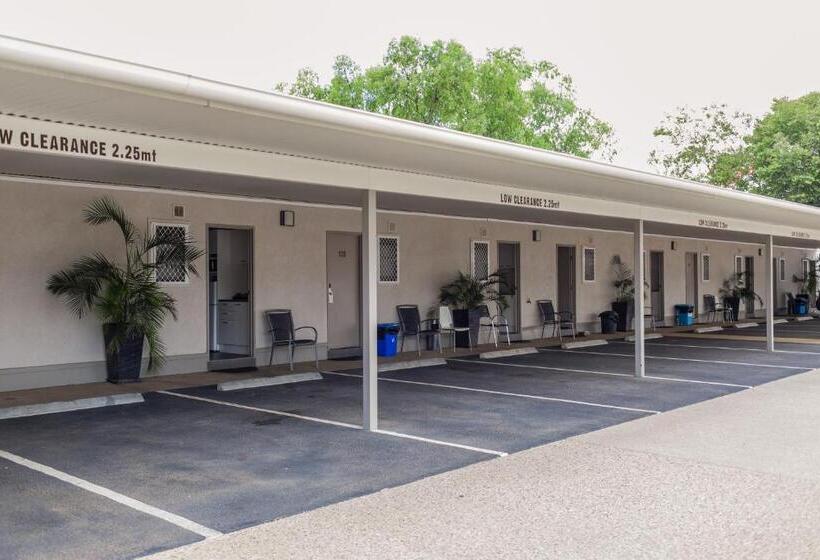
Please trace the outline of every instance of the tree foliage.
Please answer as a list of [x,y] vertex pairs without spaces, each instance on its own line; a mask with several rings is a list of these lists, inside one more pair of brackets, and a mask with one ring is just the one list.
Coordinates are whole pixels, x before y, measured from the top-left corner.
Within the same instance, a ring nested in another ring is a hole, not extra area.
[[754,121],[751,115],[736,111],[730,111],[725,104],[718,105],[714,104],[696,109],[685,107],[678,107],[675,113],[666,115],[658,127],[653,131],[653,135],[659,139],[659,146],[650,152],[649,163],[661,173],[685,179],[703,182],[714,182],[714,176],[718,162],[724,154],[734,152],[742,146],[744,136],[751,132]]
[[776,98],[767,114],[756,120],[743,113],[731,112],[723,105],[706,107],[697,112],[686,109],[678,109],[677,113],[667,116],[654,133],[662,142],[661,147],[651,152],[649,161],[662,173],[813,205],[820,205],[820,92],[813,92],[796,99]]
[[276,89],[289,94],[355,108],[427,124],[581,156],[611,159],[614,155],[614,136],[612,126],[578,104],[572,79],[548,61],[528,61],[520,48],[490,50],[484,58],[476,59],[457,41],[436,41],[426,44],[413,37],[404,36],[389,43],[381,64],[363,69],[349,57],[341,55],[336,58],[330,82],[323,84],[315,70],[306,68],[299,71],[294,82],[277,84]]

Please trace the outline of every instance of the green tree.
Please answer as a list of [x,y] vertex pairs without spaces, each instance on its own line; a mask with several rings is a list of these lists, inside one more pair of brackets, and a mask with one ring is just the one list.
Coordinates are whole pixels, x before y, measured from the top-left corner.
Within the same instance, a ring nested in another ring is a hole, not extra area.
[[681,108],[674,114],[668,115],[654,133],[661,141],[661,146],[650,153],[649,162],[661,172],[673,176],[696,180],[808,204],[820,205],[820,92],[813,92],[796,99],[775,99],[769,112],[755,122],[748,114],[729,111],[725,105],[713,105],[697,111]]
[[330,83],[322,84],[316,72],[310,69],[300,70],[293,84],[281,83],[275,89],[289,94],[370,111],[423,123],[563,152],[583,157],[597,156],[606,160],[615,156],[613,127],[578,105],[572,80],[547,61],[529,62],[520,48],[490,50],[484,59],[476,59],[457,41],[436,41],[426,44],[415,38],[404,36],[389,43],[381,64],[363,70],[347,56],[337,56]]
[[[730,183],[716,182],[716,169],[722,156],[729,153],[736,153],[743,145],[743,137],[751,132],[754,120],[752,116],[746,113],[729,110],[726,104],[714,104],[696,109],[686,107],[678,107],[674,113],[665,115],[664,120],[653,130],[653,136],[659,139],[658,146],[650,152],[649,163],[660,173],[694,181],[709,182],[725,185]],[[720,177],[725,180],[725,176],[721,172]],[[719,165],[725,168],[725,161]]]
[[725,184],[734,184],[739,188],[770,196],[813,205],[820,205],[820,92],[813,92],[797,99],[791,100],[785,98],[775,100],[769,113],[759,120],[751,135],[746,137],[744,147],[740,150],[722,155],[716,167],[715,178]]

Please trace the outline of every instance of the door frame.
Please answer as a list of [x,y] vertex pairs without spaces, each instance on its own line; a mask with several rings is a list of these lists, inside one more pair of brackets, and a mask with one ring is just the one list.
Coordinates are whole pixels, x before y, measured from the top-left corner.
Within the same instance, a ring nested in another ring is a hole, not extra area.
[[510,329],[510,334],[521,334],[522,328],[521,283],[521,241],[514,241],[496,240],[496,270],[499,270],[500,260],[500,244],[507,244],[516,246],[515,273],[517,283],[515,297],[516,324],[514,325],[514,329]]
[[650,305],[653,303],[651,297],[652,299],[653,259],[653,255],[660,255],[660,259],[659,263],[660,269],[659,273],[660,285],[658,292],[659,294],[660,306],[653,306],[653,318],[657,321],[665,321],[665,252],[662,250],[649,250],[649,280],[650,285],[649,289],[650,295]]
[[[341,350],[333,356],[342,357],[346,357],[353,354],[354,348],[361,352],[362,350],[362,307],[361,302],[363,281],[361,261],[362,257],[362,233],[357,231],[331,230],[327,230],[324,237],[325,257],[325,304],[326,351],[328,357],[333,350]],[[330,316],[327,289],[330,283],[329,278],[330,267],[328,265],[329,261],[328,246],[327,240],[330,234],[338,234],[356,237],[358,245],[357,264],[356,268],[357,272],[357,288],[356,293],[358,300],[356,307],[357,311],[357,324],[358,346],[350,347],[343,347],[336,349],[331,348],[330,341]],[[347,353],[343,350],[349,350]]]
[[696,317],[700,315],[700,288],[699,255],[697,251],[686,251],[684,255],[684,271],[686,275],[687,259],[691,256],[693,260],[693,275],[691,279],[687,273],[684,286],[684,295],[686,291],[686,282],[693,282],[694,294],[694,309]]
[[578,255],[578,246],[573,244],[556,244],[555,260],[556,280],[556,285],[555,310],[561,310],[560,299],[560,249],[572,249],[573,266],[572,267],[572,308],[571,310],[573,318],[577,321],[577,290],[579,270]]
[[205,223],[205,232],[206,273],[209,273],[210,259],[210,230],[215,229],[239,230],[248,232],[249,253],[248,274],[248,303],[249,315],[248,320],[249,344],[250,356],[239,358],[210,360],[210,349],[211,322],[210,313],[210,283],[209,274],[206,277],[205,287],[206,295],[205,299],[206,325],[205,334],[207,362],[207,368],[210,372],[215,366],[221,369],[227,367],[256,367],[255,311],[255,227],[251,225],[242,225],[218,223]]

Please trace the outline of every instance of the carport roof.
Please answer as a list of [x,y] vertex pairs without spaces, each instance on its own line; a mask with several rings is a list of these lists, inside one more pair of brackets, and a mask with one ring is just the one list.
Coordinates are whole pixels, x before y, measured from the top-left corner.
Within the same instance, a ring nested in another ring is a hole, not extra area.
[[[351,173],[349,186],[380,190],[380,207],[512,219],[549,223],[574,222],[584,227],[599,220],[607,229],[628,229],[629,220],[639,217],[647,221],[647,232],[722,238],[737,233],[751,240],[762,240],[756,235],[774,235],[779,244],[816,247],[820,238],[820,209],[804,205],[673,178],[304,99],[217,82],[183,74],[0,36],[0,116],[74,125],[88,129],[113,131],[231,150],[302,158],[317,164],[339,164],[369,171],[366,181]],[[503,210],[498,199],[505,191],[520,196],[541,195],[568,201],[546,218],[544,209],[508,202]],[[151,175],[144,164],[108,163],[113,172],[106,174],[100,161],[93,174],[64,178],[114,180],[118,176]],[[284,198],[310,200],[311,177],[301,181],[291,175],[286,186],[284,182],[269,183],[269,197],[284,193]],[[156,171],[155,187],[185,183],[183,172],[162,179]],[[29,153],[33,166],[48,167],[45,157],[58,161],[58,157]],[[356,194],[327,197],[330,203],[356,203]],[[191,177],[192,189],[212,191],[204,178]],[[7,153],[0,161],[6,171],[17,172]],[[264,196],[265,184],[260,184],[255,193],[232,190],[236,194]],[[388,173],[404,177],[401,189],[387,179]],[[62,176],[62,167],[51,162],[55,176]],[[14,162],[23,162],[26,155],[17,150]],[[214,168],[203,170],[216,177]]]

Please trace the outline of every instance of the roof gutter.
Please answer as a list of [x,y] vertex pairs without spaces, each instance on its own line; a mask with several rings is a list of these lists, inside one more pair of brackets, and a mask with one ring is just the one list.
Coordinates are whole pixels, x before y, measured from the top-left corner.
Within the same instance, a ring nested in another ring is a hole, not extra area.
[[820,218],[820,209],[806,205],[660,175],[456,131],[315,101],[199,78],[193,76],[0,35],[0,64],[39,70],[75,80],[99,82],[103,85],[187,98],[206,105],[217,104],[241,110],[249,110],[277,118],[300,121],[320,126],[344,129],[358,133],[390,137],[400,140],[543,166],[623,181],[682,191],[705,197],[726,199],[757,206],[763,205]]

